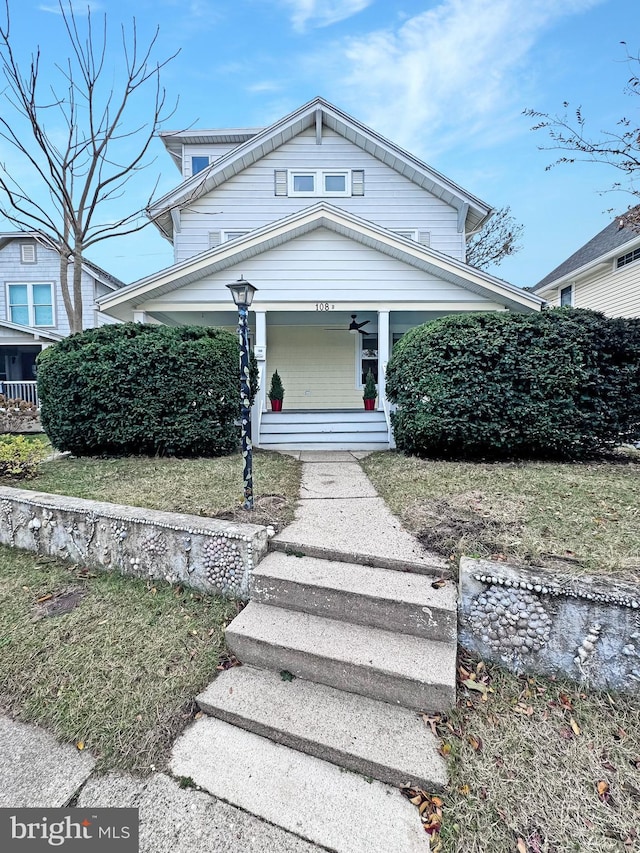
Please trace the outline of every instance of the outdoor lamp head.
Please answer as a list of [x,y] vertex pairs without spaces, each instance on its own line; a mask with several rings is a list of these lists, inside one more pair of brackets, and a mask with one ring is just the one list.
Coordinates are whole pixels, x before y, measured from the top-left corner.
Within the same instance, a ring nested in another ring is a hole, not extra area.
[[242,277],[238,281],[231,284],[226,285],[231,292],[236,306],[249,308],[252,302],[255,291],[258,289]]

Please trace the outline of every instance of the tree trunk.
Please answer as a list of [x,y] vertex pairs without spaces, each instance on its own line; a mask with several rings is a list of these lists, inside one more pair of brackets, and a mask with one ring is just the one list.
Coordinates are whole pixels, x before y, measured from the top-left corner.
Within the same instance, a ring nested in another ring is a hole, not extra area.
[[82,289],[82,257],[81,252],[76,251],[74,255],[73,274],[73,304],[72,319],[70,316],[70,330],[72,334],[83,331],[83,312]]

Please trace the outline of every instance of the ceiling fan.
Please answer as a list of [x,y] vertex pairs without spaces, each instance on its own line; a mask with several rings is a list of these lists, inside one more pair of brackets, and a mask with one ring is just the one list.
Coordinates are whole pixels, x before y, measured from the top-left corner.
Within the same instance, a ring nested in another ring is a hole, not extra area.
[[367,331],[363,331],[363,327],[368,324],[371,320],[366,320],[360,323],[356,322],[357,314],[351,314],[351,321],[347,329],[344,329],[344,327],[339,327],[327,328],[324,330],[331,331],[347,331],[353,334],[357,332],[363,335],[367,335]]

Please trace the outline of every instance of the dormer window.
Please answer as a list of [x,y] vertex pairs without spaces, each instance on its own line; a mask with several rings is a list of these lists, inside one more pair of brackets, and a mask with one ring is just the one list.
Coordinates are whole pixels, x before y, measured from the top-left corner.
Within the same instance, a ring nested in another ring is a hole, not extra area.
[[205,169],[209,166],[209,156],[191,156],[192,171],[192,175],[194,175]]

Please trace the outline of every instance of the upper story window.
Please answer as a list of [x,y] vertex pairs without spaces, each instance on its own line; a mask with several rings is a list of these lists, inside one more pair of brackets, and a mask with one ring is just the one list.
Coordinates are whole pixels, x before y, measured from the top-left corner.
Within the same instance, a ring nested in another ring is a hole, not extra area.
[[426,246],[430,246],[430,232],[416,229],[403,229],[401,230],[395,230],[394,233],[400,236],[414,241]]
[[616,268],[620,268],[635,261],[640,259],[640,247],[632,251],[627,253],[617,258],[616,263]]
[[560,290],[560,305],[561,307],[573,305],[573,289],[572,285],[568,285]]
[[364,170],[335,169],[283,169],[274,171],[275,196],[306,197],[335,197],[360,196],[364,195]]
[[7,283],[7,292],[8,319],[12,322],[21,325],[39,327],[51,327],[55,325],[54,318],[53,283],[38,283]]
[[350,171],[329,171],[319,170],[299,171],[289,170],[289,196],[347,196],[351,194],[350,181]]
[[209,156],[192,156],[191,159],[192,171],[192,175],[194,175],[201,171],[205,169],[209,166]]
[[209,232],[209,248],[214,248],[225,242],[244,236],[249,233],[250,229],[234,229],[232,230],[218,230]]
[[36,245],[35,242],[20,243],[20,259],[22,264],[33,264],[37,263]]

